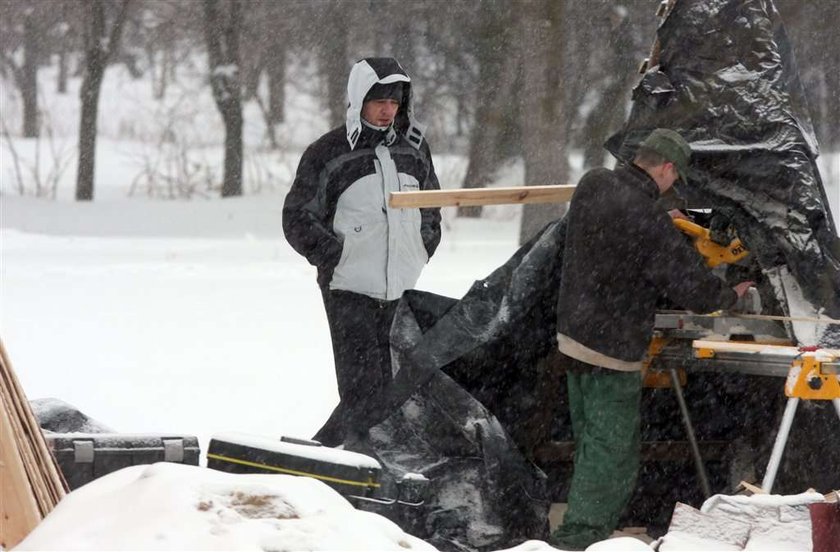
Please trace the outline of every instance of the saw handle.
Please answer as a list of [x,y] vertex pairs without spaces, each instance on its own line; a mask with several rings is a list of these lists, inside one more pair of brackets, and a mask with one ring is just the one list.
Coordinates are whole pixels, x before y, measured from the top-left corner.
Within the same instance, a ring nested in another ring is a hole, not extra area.
[[750,253],[739,239],[735,238],[727,245],[718,244],[711,239],[710,234],[710,230],[688,220],[680,218],[673,218],[672,222],[680,231],[693,238],[695,247],[698,251],[706,260],[706,265],[712,268],[724,263],[731,264],[736,262],[746,257]]

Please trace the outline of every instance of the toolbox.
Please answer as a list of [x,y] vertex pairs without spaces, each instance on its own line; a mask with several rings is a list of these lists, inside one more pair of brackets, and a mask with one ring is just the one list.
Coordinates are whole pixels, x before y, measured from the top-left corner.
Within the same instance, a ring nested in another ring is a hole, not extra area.
[[198,466],[200,451],[197,437],[165,434],[84,433],[58,433],[44,432],[45,437],[53,452],[70,489],[75,489],[97,478],[126,467],[166,461]]
[[240,433],[216,434],[211,438],[207,453],[207,467],[231,473],[276,473],[312,477],[325,483],[343,495],[361,497],[370,497],[379,489],[382,467],[376,459],[355,452],[322,446],[319,442],[288,437],[270,438]]

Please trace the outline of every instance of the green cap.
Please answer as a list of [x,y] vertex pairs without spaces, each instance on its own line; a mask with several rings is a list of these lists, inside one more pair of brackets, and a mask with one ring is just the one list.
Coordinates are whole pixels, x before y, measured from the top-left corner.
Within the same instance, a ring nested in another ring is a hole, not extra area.
[[661,128],[657,128],[650,133],[640,146],[656,152],[670,162],[674,164],[681,180],[685,183],[688,170],[689,160],[691,156],[691,151],[690,147],[680,134],[673,130]]

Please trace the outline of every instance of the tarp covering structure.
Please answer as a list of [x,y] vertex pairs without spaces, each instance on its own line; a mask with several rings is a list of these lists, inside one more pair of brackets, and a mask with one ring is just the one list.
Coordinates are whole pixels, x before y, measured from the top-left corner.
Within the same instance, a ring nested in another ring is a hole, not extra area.
[[[557,432],[556,409],[563,410],[562,377],[551,358],[555,348],[556,293],[561,276],[565,223],[562,219],[549,225],[487,278],[477,281],[460,301],[414,290],[403,297],[391,332],[394,381],[365,410],[370,414],[365,427],[351,428],[344,445],[378,457],[392,477],[408,471],[420,471],[432,479],[431,493],[424,508],[400,512],[409,531],[445,550],[486,549],[542,536],[546,524],[545,479],[529,457],[534,448]],[[815,162],[818,151],[794,63],[778,14],[769,0],[679,0],[659,29],[660,63],[648,70],[634,91],[632,112],[624,128],[606,144],[619,160],[631,159],[639,142],[655,127],[675,128],[687,137],[694,151],[688,185],[678,191],[694,206],[713,208],[713,225],[733,228],[750,249],[764,279],[759,283],[776,295],[781,312],[792,312],[792,289],[818,313],[840,319],[840,247]],[[822,325],[814,340],[836,347],[837,326]],[[340,404],[321,433],[339,432],[344,406]],[[657,415],[678,428],[676,410]],[[750,396],[743,386],[735,385],[736,394]],[[731,425],[743,428],[743,417]]]
[[[565,228],[563,220],[551,224],[488,277],[475,283],[460,301],[420,291],[408,291],[401,300],[391,334],[394,378],[391,388],[366,407],[368,428],[347,428],[345,447],[376,456],[393,478],[408,472],[420,472],[433,481],[424,507],[381,510],[407,530],[444,550],[499,549],[532,538],[546,538],[548,503],[545,475],[522,454],[532,444],[545,439],[553,420],[550,410],[557,407],[555,392],[546,400],[539,399],[558,382],[546,375],[550,363],[542,362],[556,347],[554,319]],[[340,404],[320,433],[327,434],[342,422],[344,405]],[[394,494],[387,487],[383,494]]]
[[[638,145],[654,127],[677,129],[689,142],[693,152],[687,186],[675,186],[692,206],[712,208],[721,220],[730,222],[776,290],[782,311],[790,315],[823,315],[840,320],[840,244],[816,163],[819,152],[794,58],[781,19],[771,0],[677,0],[657,31],[660,52],[658,64],[649,68],[633,92],[633,110],[623,129],[609,140],[606,147],[619,159],[630,160]],[[823,324],[816,332],[794,329],[799,343],[840,347],[840,327]],[[812,308],[801,311],[799,294]]]

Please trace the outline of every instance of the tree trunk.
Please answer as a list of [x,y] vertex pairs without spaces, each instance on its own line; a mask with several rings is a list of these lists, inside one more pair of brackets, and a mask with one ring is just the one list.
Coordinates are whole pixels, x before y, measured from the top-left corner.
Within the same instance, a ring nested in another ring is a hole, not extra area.
[[57,92],[60,94],[67,94],[68,70],[68,55],[64,40],[60,40],[61,45],[58,56],[58,63]]
[[321,68],[326,81],[326,99],[330,116],[330,127],[337,127],[345,122],[346,114],[346,87],[348,72],[347,62],[348,56],[348,27],[346,19],[346,5],[336,1],[332,1],[327,5],[324,24],[326,40],[322,41],[321,56]]
[[[830,60],[837,60],[837,53],[840,48],[840,40],[836,28],[836,24],[840,15],[840,2],[828,2],[823,5],[826,10],[824,21],[827,32],[823,35],[828,43],[822,57],[824,70],[822,72],[824,76],[826,86],[823,100],[826,110],[823,128],[825,129],[825,146],[830,151],[837,151],[840,147],[840,72],[835,64]],[[833,51],[833,56],[826,54]]]
[[397,20],[395,31],[396,36],[393,45],[394,56],[408,74],[408,75],[417,74],[417,66],[416,51],[413,38],[416,32],[413,28],[414,21],[410,17]]
[[106,0],[91,0],[83,4],[83,23],[85,30],[85,55],[84,76],[80,94],[82,106],[79,134],[79,153],[76,188],[76,200],[89,201],[94,197],[95,150],[96,146],[98,105],[101,87],[108,61],[113,57],[118,49],[123,26],[127,17],[129,0],[123,0],[108,35],[105,8]]
[[[478,188],[488,186],[505,157],[502,148],[503,136],[509,128],[510,114],[516,96],[513,92],[519,65],[516,56],[511,54],[500,56],[498,52],[505,52],[511,44],[509,33],[513,18],[499,10],[496,4],[482,4],[478,25],[480,26],[477,53],[479,69],[477,87],[475,116],[471,133],[469,149],[469,158],[463,188]],[[481,216],[482,206],[464,206],[457,209],[457,216],[476,218]]]
[[228,105],[226,109],[222,114],[225,122],[226,135],[225,140],[225,152],[224,179],[221,193],[222,197],[242,196],[243,141],[242,136],[243,121],[240,103],[235,105]]
[[36,138],[39,133],[39,120],[37,94],[37,72],[39,51],[38,29],[34,13],[30,11],[26,15],[24,21],[24,43],[23,62],[20,83],[20,87],[23,103],[23,138]]
[[[521,103],[521,120],[524,127],[522,137],[526,185],[549,185],[566,184],[568,168],[564,127],[564,103],[562,95],[557,93],[563,56],[563,44],[561,28],[562,14],[562,3],[549,0],[529,0],[520,2],[520,56],[523,73],[521,92],[519,96]],[[530,204],[523,207],[519,244],[527,242],[547,223],[560,217],[565,211],[565,205],[551,204]]]
[[79,132],[79,154],[77,174],[76,200],[92,200],[94,193],[95,154],[96,148],[98,105],[102,81],[104,74],[104,66],[90,65],[86,71],[80,91],[81,107],[81,118]]
[[609,33],[610,55],[606,57],[610,65],[604,69],[613,76],[612,80],[603,91],[595,107],[588,116],[584,126],[584,169],[603,166],[605,150],[603,146],[611,130],[618,128],[624,119],[626,105],[632,85],[637,79],[634,66],[634,50],[629,16],[614,8],[612,23]]
[[262,61],[258,59],[252,63],[244,66],[243,100],[246,101],[253,99],[258,93],[260,77],[263,71]]
[[62,2],[60,9],[62,20],[60,24],[60,36],[58,42],[58,61],[57,92],[60,94],[67,94],[67,87],[69,71],[69,51],[68,44],[71,38],[71,29],[70,25],[71,11],[67,3]]
[[273,125],[284,122],[285,117],[285,87],[286,65],[286,50],[284,42],[280,39],[274,38],[268,50],[268,59],[265,66],[268,83],[268,123]]
[[149,61],[149,73],[151,76],[153,95],[156,100],[161,100],[165,98],[172,71],[172,65],[174,64],[175,32],[174,26],[171,22],[167,22],[161,28],[158,43],[149,43],[147,46],[147,53]]
[[204,0],[205,29],[210,69],[210,80],[216,105],[223,119],[226,131],[225,144],[224,177],[221,193],[222,197],[242,196],[242,168],[243,160],[241,86],[240,82],[239,39],[241,27],[241,4],[239,0],[230,1],[226,21],[219,9],[219,0]]

